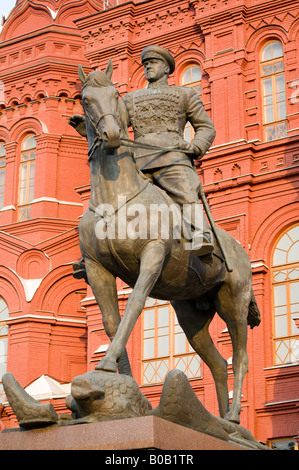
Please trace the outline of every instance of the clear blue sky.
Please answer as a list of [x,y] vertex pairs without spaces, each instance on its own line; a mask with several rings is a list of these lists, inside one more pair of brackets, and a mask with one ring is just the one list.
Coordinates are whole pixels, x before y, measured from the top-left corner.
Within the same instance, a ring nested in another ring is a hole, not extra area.
[[12,9],[15,5],[16,4],[16,0],[0,0],[0,21],[1,19],[3,14],[6,14],[7,17],[7,15]]

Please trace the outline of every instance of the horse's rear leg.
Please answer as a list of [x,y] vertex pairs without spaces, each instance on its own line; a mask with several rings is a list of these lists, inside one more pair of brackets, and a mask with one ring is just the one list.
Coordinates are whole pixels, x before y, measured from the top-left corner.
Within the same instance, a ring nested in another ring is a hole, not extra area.
[[246,350],[247,344],[247,324],[248,308],[250,300],[250,289],[236,289],[235,294],[233,288],[224,286],[218,293],[217,311],[220,317],[226,322],[230,336],[232,341],[233,353],[232,363],[234,375],[233,397],[229,412],[224,416],[227,420],[240,423],[240,419],[242,390],[244,378],[248,370],[248,358]]
[[100,362],[97,368],[113,372],[116,372],[117,362],[122,355],[130,335],[135,324],[144,307],[146,299],[150,294],[161,272],[165,257],[165,248],[163,244],[159,242],[152,242],[147,244],[140,256],[140,270],[139,275],[133,290],[128,299],[124,313],[114,338],[107,350],[106,355]]
[[212,309],[206,310],[201,308],[200,303],[193,300],[180,300],[171,302],[176,312],[178,320],[187,337],[188,340],[193,348],[210,369],[213,376],[216,388],[220,416],[224,417],[228,410],[229,399],[228,398],[227,375],[227,364],[216,348],[209,333],[209,325],[215,313]]
[[[85,263],[88,281],[101,311],[104,328],[107,335],[111,341],[112,341],[116,333],[121,317],[120,319],[116,283],[115,277],[100,264],[90,259],[85,259]],[[118,369],[120,373],[132,376],[130,364],[125,350],[122,356],[118,363]]]

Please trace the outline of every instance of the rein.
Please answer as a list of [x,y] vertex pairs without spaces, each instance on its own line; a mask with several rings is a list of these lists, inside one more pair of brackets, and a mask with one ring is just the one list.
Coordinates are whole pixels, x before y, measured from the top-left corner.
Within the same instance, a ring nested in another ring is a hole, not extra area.
[[142,158],[153,155],[157,153],[176,152],[181,152],[189,154],[193,154],[194,152],[192,151],[184,150],[173,147],[161,147],[139,142],[138,143],[133,140],[129,139],[122,138],[120,139],[124,146],[126,146],[130,148],[140,148],[149,149],[153,150],[153,152],[143,155],[136,157],[134,157],[135,159]]

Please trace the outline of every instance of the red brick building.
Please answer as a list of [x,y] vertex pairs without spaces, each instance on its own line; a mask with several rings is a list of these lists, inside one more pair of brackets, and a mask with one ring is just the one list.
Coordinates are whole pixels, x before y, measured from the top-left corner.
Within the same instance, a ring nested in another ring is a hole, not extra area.
[[[67,124],[68,116],[82,113],[77,67],[80,62],[86,71],[106,67],[108,59],[112,58],[114,65],[113,79],[121,94],[145,86],[140,56],[141,50],[152,42],[170,49],[175,58],[176,68],[168,83],[194,87],[200,95],[206,110],[214,122],[217,134],[213,146],[197,167],[217,225],[231,233],[246,249],[252,262],[253,284],[262,317],[261,325],[248,333],[249,370],[243,388],[241,424],[249,429],[257,439],[270,445],[275,441],[298,441],[298,406],[299,230],[298,180],[299,80],[298,60],[299,38],[299,5],[293,1],[229,0],[166,0],[103,2],[93,0],[59,1],[19,1],[3,26],[0,38],[0,79],[2,84],[0,127],[0,218],[1,230],[0,303],[0,367],[13,373],[24,387],[30,384],[31,389],[46,375],[49,395],[57,409],[62,409],[65,386],[76,375],[92,369],[104,355],[107,342],[99,311],[89,287],[72,278],[72,262],[80,257],[76,227],[89,199],[89,173],[86,156],[87,144]],[[168,370],[176,367],[185,371],[198,397],[210,412],[218,414],[214,384],[209,370],[188,347],[169,304],[148,299],[144,312],[130,338],[128,349],[135,379],[155,407],[158,403],[163,381]],[[229,386],[232,391],[231,343],[224,323],[216,316],[211,326],[211,333],[217,347],[229,364]],[[123,311],[130,289],[119,280],[119,310]],[[5,402],[1,409],[3,426],[14,426],[10,407]],[[192,130],[186,129],[186,139]]]

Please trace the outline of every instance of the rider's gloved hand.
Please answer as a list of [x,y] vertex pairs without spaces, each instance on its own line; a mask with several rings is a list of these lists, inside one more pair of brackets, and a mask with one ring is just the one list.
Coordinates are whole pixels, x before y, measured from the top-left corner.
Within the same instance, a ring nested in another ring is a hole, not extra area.
[[193,153],[193,155],[188,153],[190,156],[196,159],[201,157],[201,152],[199,148],[193,144],[184,140],[185,139],[180,139],[179,143],[178,144],[178,148],[184,151],[185,150],[186,150]]
[[74,115],[69,118],[68,124],[72,126],[81,136],[86,137],[87,137],[86,126],[85,121],[85,117],[81,115]]

